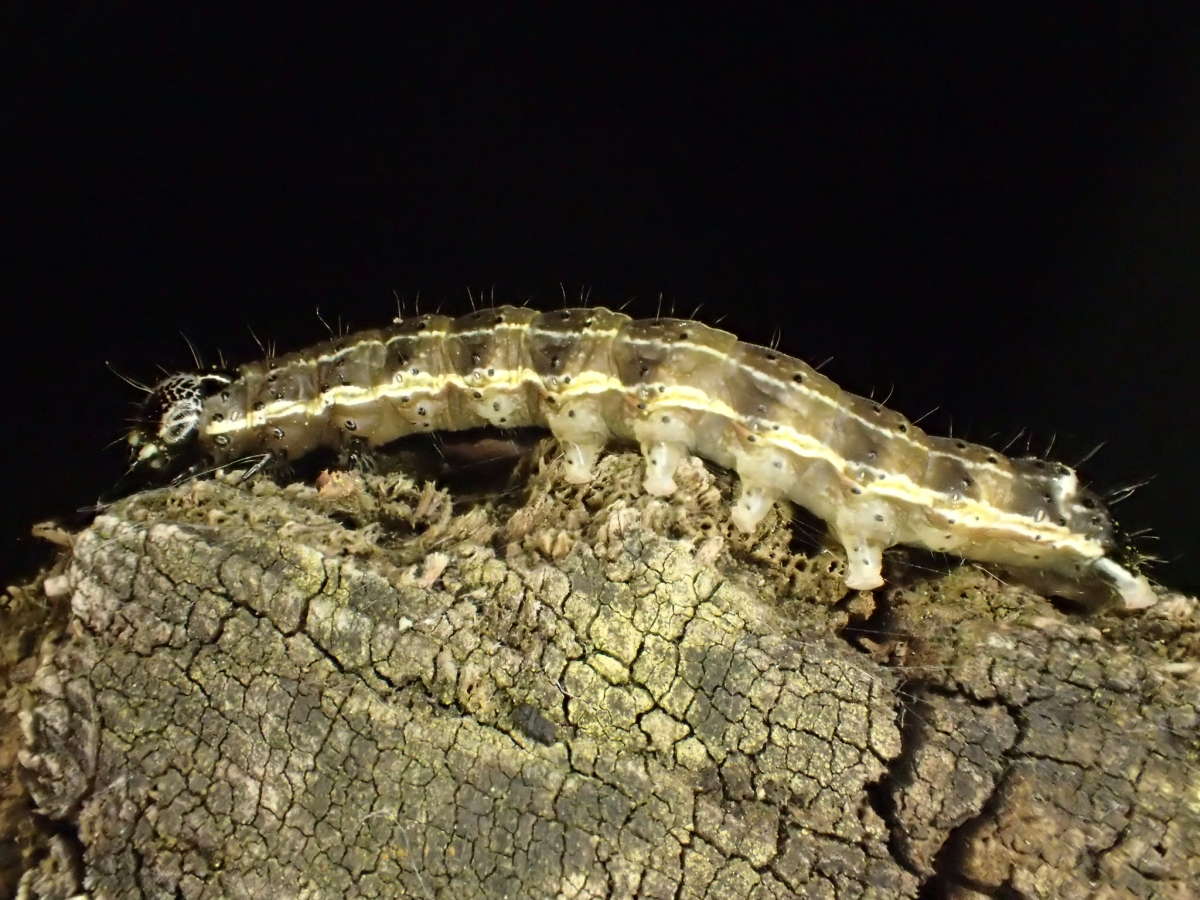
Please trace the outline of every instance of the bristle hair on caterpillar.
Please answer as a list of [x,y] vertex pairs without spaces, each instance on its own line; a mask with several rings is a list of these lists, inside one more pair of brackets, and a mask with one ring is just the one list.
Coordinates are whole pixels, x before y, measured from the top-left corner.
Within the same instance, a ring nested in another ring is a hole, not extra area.
[[933,436],[884,405],[845,391],[805,362],[695,320],[664,317],[638,319],[601,307],[545,311],[499,305],[457,317],[428,314],[397,319],[387,327],[340,336],[300,351],[246,364],[229,372],[182,372],[168,377],[152,388],[130,433],[129,484],[162,483],[178,475],[247,459],[295,460],[318,448],[379,446],[413,433],[534,426],[549,430],[563,450],[562,477],[575,484],[590,480],[601,451],[615,440],[638,445],[645,459],[644,489],[652,495],[671,495],[678,464],[691,453],[737,473],[739,486],[730,517],[736,528],[753,533],[777,499],[788,499],[823,519],[846,554],[846,588],[868,591],[883,585],[883,552],[896,544],[924,548],[1105,593],[1126,608],[1142,608],[1156,601],[1148,580],[1124,562],[1112,518],[1103,504],[1065,464],[1032,457],[1018,458],[961,439]]

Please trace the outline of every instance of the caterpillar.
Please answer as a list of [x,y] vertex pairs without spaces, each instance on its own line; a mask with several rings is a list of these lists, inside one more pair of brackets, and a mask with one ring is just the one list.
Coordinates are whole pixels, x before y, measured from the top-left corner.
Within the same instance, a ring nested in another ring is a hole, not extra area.
[[563,450],[563,477],[570,483],[588,482],[603,447],[615,440],[637,443],[645,459],[644,490],[655,496],[672,494],[676,467],[691,453],[736,472],[740,483],[730,519],[739,530],[753,532],[776,500],[786,498],[822,518],[846,552],[845,586],[866,591],[883,585],[883,551],[894,545],[916,546],[1100,590],[1127,608],[1142,608],[1156,601],[1148,580],[1118,559],[1122,549],[1110,513],[1069,466],[1033,457],[1016,458],[965,440],[929,435],[891,408],[843,390],[810,365],[694,320],[665,318],[639,319],[600,307],[546,312],[504,305],[455,317],[428,315],[396,319],[390,326],[333,339],[311,348],[224,371],[183,372],[169,376],[151,389],[127,437],[132,454],[126,483],[156,483],[256,456],[274,460],[296,459],[315,449],[382,445],[412,433],[492,427],[540,426],[551,431]]

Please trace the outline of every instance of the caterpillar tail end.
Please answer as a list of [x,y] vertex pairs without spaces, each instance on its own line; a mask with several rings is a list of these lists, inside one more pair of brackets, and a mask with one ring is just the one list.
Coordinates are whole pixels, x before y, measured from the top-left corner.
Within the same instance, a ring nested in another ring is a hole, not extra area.
[[1139,610],[1147,608],[1157,603],[1158,599],[1149,581],[1145,576],[1131,572],[1108,557],[1103,557],[1094,564],[1095,569],[1112,587],[1120,598],[1122,608],[1129,610]]

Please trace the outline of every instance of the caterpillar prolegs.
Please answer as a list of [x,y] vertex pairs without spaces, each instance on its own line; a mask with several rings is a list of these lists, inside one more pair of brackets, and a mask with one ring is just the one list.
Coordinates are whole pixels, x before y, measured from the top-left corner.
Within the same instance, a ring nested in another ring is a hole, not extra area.
[[459,316],[421,315],[226,372],[179,373],[154,387],[128,437],[132,455],[129,477],[153,482],[257,454],[293,460],[319,447],[339,448],[358,442],[378,446],[412,433],[490,427],[546,427],[563,447],[565,479],[586,483],[604,446],[615,440],[636,442],[646,459],[644,490],[663,497],[675,491],[674,471],[690,453],[737,472],[740,484],[731,519],[738,529],[753,532],[776,499],[787,498],[822,518],[846,551],[846,587],[865,590],[882,586],[882,553],[894,544],[910,545],[1090,585],[1102,585],[1128,608],[1143,608],[1156,600],[1148,581],[1113,558],[1120,550],[1111,516],[1070,467],[1038,458],[1015,458],[963,440],[932,436],[881,404],[847,392],[803,362],[695,321],[671,318],[637,319],[601,307],[550,312],[503,306]]

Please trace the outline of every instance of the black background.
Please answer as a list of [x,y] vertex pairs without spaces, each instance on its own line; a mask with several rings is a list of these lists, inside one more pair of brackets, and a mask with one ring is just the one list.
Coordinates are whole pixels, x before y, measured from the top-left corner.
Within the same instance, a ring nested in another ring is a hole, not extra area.
[[1168,563],[1155,573],[1174,585],[1198,587],[1195,432],[1197,298],[1200,287],[1200,43],[1185,21],[1143,5],[1089,4],[1087,13],[977,16],[947,10],[889,13],[874,5],[770,17],[642,10],[632,14],[459,15],[442,20],[271,10],[228,12],[160,5],[76,5],[71,13],[11,5],[4,28],[5,317],[6,579],[33,557],[28,524],[95,499],[122,470],[123,447],[106,450],[137,394],[105,370],[105,361],[140,380],[191,364],[181,330],[211,359],[218,348],[236,362],[259,355],[247,328],[289,350],[325,336],[313,311],[360,328],[385,323],[395,312],[394,294],[454,313],[467,309],[467,292],[552,306],[580,296],[649,316],[662,307],[703,318],[810,360],[850,390],[881,395],[913,418],[939,406],[921,425],[1000,446],[1023,428],[1039,455],[1056,435],[1053,456],[1072,463],[1103,439],[1109,443],[1082,471],[1098,489],[1157,476],[1116,511],[1127,528],[1153,527]]

